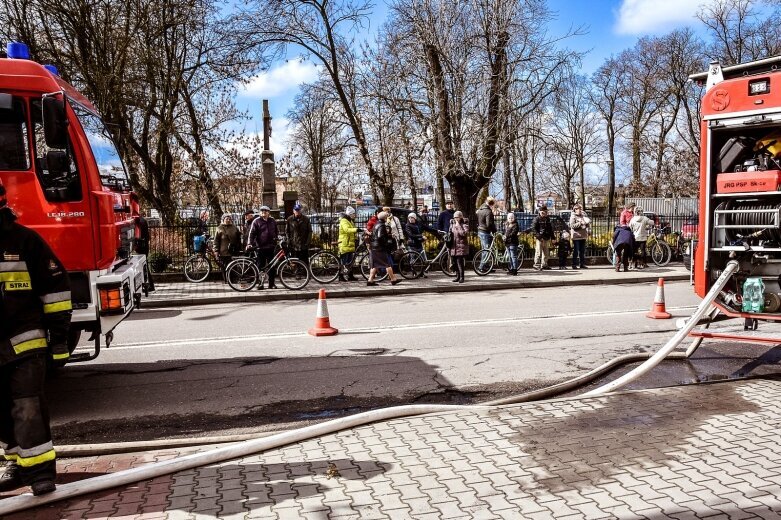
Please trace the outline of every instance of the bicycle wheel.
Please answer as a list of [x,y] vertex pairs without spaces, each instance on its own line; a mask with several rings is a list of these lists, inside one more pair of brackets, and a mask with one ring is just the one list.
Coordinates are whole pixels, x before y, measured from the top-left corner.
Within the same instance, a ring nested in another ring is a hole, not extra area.
[[614,248],[612,244],[608,244],[606,251],[606,257],[610,265],[615,265],[615,252]]
[[230,287],[234,290],[241,292],[245,292],[254,288],[260,282],[261,275],[254,261],[249,258],[241,258],[231,261],[226,268],[226,279]]
[[398,263],[399,273],[406,279],[414,279],[422,276],[425,270],[426,264],[422,257],[418,252],[410,251],[401,256]]
[[295,258],[288,258],[281,263],[277,269],[278,276],[282,284],[287,288],[293,290],[299,290],[306,286],[310,279],[310,272],[305,263]]
[[189,257],[185,263],[184,270],[185,277],[191,282],[197,283],[206,280],[211,272],[211,264],[209,260],[202,255],[197,254]]
[[310,269],[312,277],[318,282],[324,284],[330,283],[337,279],[341,268],[339,260],[334,254],[326,251],[322,251],[315,254],[310,257]]
[[523,265],[525,258],[525,246],[521,245],[519,245],[517,252],[517,265],[519,269],[523,267]]
[[494,266],[496,260],[490,249],[482,249],[476,253],[473,258],[473,271],[480,276],[484,276],[490,273]]
[[444,274],[450,277],[455,277],[457,273],[453,268],[452,259],[448,250],[442,256],[440,260],[440,268]]
[[660,266],[664,265],[664,261],[666,256],[666,253],[660,242],[655,242],[651,248],[651,258],[655,265]]
[[[369,253],[366,253],[356,260],[360,267],[361,273],[364,279],[368,280],[371,268],[370,265],[370,257]],[[387,278],[388,274],[386,269],[378,269],[378,270],[375,276],[375,281],[382,281]]]
[[662,263],[661,266],[665,266],[666,265],[671,261],[672,255],[672,250],[669,244],[663,241],[659,243],[661,246],[664,252],[664,258]]

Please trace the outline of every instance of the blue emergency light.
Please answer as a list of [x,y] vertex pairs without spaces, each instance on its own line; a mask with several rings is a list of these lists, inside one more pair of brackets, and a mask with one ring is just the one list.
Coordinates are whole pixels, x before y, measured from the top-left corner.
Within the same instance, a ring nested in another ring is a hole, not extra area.
[[26,44],[19,42],[9,42],[7,45],[7,54],[8,58],[17,59],[30,60],[30,54],[28,46]]
[[51,64],[44,64],[43,67],[52,74],[56,76],[59,76],[58,70],[56,66]]

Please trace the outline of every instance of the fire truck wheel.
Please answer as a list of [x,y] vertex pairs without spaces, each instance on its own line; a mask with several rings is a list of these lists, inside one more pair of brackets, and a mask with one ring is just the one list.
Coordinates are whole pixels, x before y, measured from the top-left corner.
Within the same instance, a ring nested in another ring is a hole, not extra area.
[[79,342],[81,335],[82,330],[78,329],[70,329],[68,335],[68,349],[70,354],[72,354],[76,348]]

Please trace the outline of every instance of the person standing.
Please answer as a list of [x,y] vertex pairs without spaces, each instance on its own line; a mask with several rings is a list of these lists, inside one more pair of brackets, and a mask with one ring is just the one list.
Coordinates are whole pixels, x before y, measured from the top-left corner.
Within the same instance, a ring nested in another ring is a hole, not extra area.
[[214,240],[215,250],[219,258],[224,283],[226,280],[226,267],[231,261],[233,255],[241,251],[242,247],[241,233],[238,228],[233,222],[233,218],[227,214],[223,216],[223,221],[217,229]]
[[[134,247],[136,253],[145,256],[146,260],[144,267],[144,281],[146,284],[146,289],[149,293],[155,291],[154,281],[152,277],[148,259],[150,248],[151,235],[149,229],[148,221],[142,215],[138,214],[133,217],[136,224]],[[131,193],[131,204],[138,208],[139,199],[135,193]]]
[[377,215],[378,220],[372,231],[371,240],[370,258],[371,264],[370,274],[367,282],[367,286],[375,286],[378,284],[374,280],[378,269],[386,269],[392,286],[397,284],[401,281],[396,279],[391,264],[391,255],[396,246],[396,242],[391,233],[388,224],[389,213],[382,211]]
[[252,210],[246,210],[243,216],[244,222],[242,233],[243,237],[243,244],[245,249],[250,246],[249,240],[249,236],[250,230],[252,223],[257,217]]
[[533,221],[530,230],[533,234],[535,238],[535,248],[534,269],[539,270],[549,270],[548,262],[550,241],[553,239],[554,234],[551,221],[548,215],[547,207],[541,206],[537,215]]
[[628,271],[629,263],[632,257],[632,253],[634,250],[634,236],[631,230],[628,226],[619,226],[615,228],[613,238],[613,245],[616,256],[616,261],[615,268],[616,272],[620,272],[620,267],[623,262],[625,272]]
[[302,206],[298,203],[293,206],[293,214],[286,220],[286,231],[288,246],[292,256],[301,260],[308,265],[309,261],[309,250],[311,242],[312,233],[312,229],[310,221],[308,217],[302,213]]
[[620,215],[619,226],[628,226],[630,221],[634,216],[634,209],[636,206],[634,202],[626,204],[625,208]]
[[456,211],[449,227],[452,238],[452,245],[449,250],[456,273],[456,279],[452,282],[464,283],[466,258],[469,254],[468,233],[469,229],[468,224],[464,218],[462,211]]
[[505,245],[508,252],[509,262],[508,275],[516,275],[519,267],[518,262],[519,234],[519,228],[514,212],[508,212],[504,236]]
[[[273,260],[278,238],[278,231],[276,221],[270,217],[270,208],[267,206],[261,206],[260,211],[260,216],[253,221],[250,229],[249,246],[257,250],[257,260],[258,268],[262,270]],[[276,289],[275,281],[276,273],[276,269],[269,269],[267,274],[269,283],[268,284],[268,289]],[[258,291],[264,288],[262,283],[258,287]]]
[[654,223],[650,218],[643,215],[643,208],[635,207],[634,212],[634,216],[629,223],[629,227],[633,233],[635,246],[634,265],[634,269],[642,269],[647,268],[647,264],[646,260],[647,254],[647,241],[649,233],[653,227]]
[[450,224],[454,217],[454,212],[452,200],[445,203],[445,209],[439,214],[437,224],[437,229],[445,234],[449,232]]
[[391,207],[383,207],[382,211],[388,214],[387,220],[387,224],[393,238],[396,242],[396,249],[401,247],[405,240],[404,228],[401,223],[398,217],[394,216],[391,211]]
[[341,269],[339,275],[339,281],[356,281],[355,275],[354,277],[352,270],[356,248],[357,236],[359,231],[355,224],[355,218],[356,212],[354,208],[348,206],[339,224],[338,250],[340,258]]
[[495,205],[495,201],[493,197],[488,197],[483,205],[476,211],[477,221],[477,228],[478,234],[481,244],[481,249],[489,249],[491,244],[492,238],[491,234],[496,232],[496,228],[493,211]]
[[[561,230],[560,236],[557,248],[559,264],[559,270],[566,270],[567,259],[569,255],[571,247],[570,242],[570,234],[565,230]],[[574,265],[572,269],[575,269]]]
[[0,182],[0,278],[3,288],[0,292],[0,447],[10,464],[0,478],[0,493],[29,485],[36,496],[55,491],[56,453],[53,446],[44,386],[48,361],[55,366],[63,366],[69,359],[68,336],[72,307],[68,275],[60,261],[37,233],[17,223],[15,213],[8,207],[5,188]]
[[428,232],[433,234],[437,234],[437,230],[428,225],[426,221],[421,216],[420,220],[415,213],[410,213],[408,216],[408,222],[405,227],[404,231],[407,238],[407,245],[409,249],[420,254],[423,260],[427,260],[427,257],[424,246],[425,240],[424,232]]
[[585,261],[586,242],[590,234],[590,218],[585,214],[581,205],[577,204],[573,206],[573,211],[570,217],[569,225],[573,247],[572,268],[576,270],[579,266],[582,269],[588,268]]

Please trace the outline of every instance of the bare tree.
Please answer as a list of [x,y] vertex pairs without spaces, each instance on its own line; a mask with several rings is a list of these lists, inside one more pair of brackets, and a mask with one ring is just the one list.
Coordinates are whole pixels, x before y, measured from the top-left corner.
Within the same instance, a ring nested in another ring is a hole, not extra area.
[[355,79],[356,56],[353,49],[355,33],[371,12],[371,5],[362,1],[332,2],[328,0],[251,0],[249,9],[244,9],[235,19],[240,28],[236,36],[242,40],[254,44],[259,53],[272,56],[278,55],[289,46],[294,46],[308,53],[324,66],[351,130],[353,138],[367,170],[370,181],[376,189],[382,192],[385,202],[392,202],[394,193],[393,185],[387,183],[377,171],[371,156],[360,113],[357,105]]
[[[761,2],[754,0],[713,0],[703,4],[697,16],[704,25],[711,37],[710,49],[712,57],[719,58],[723,65],[732,65],[781,54],[781,29],[777,22],[781,13],[778,8],[779,1]],[[760,8],[763,3],[777,6],[763,17]]]
[[348,144],[349,139],[344,134],[346,127],[343,122],[339,102],[330,95],[328,85],[321,82],[313,85],[304,85],[294,101],[294,106],[287,114],[293,129],[290,139],[290,148],[294,156],[300,157],[302,161],[299,173],[302,177],[302,196],[311,210],[322,211],[326,198],[328,186],[326,182],[328,171],[343,153]]

